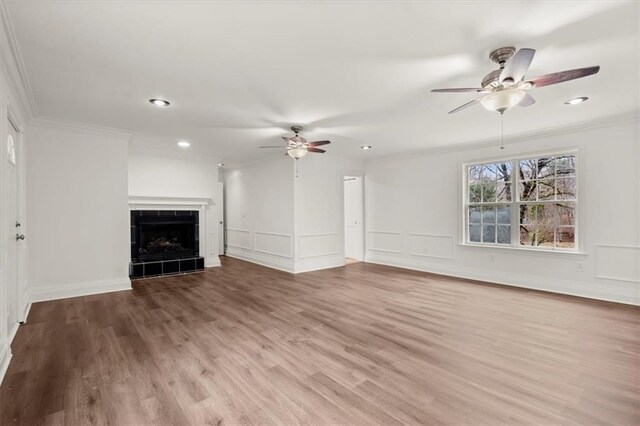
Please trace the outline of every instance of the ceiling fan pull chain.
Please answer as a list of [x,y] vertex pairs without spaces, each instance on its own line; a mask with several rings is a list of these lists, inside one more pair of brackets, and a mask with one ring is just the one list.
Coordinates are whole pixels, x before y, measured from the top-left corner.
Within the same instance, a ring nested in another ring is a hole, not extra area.
[[504,112],[503,110],[500,114],[501,122],[501,144],[500,149],[503,150],[504,148],[504,124],[503,122]]

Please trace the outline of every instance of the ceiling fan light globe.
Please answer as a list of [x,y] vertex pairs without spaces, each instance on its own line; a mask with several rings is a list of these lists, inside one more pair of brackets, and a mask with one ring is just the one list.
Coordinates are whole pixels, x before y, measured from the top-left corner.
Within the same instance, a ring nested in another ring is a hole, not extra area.
[[307,148],[297,147],[296,148],[292,148],[287,151],[287,154],[291,157],[295,159],[299,159],[302,158],[307,155]]
[[482,98],[481,103],[486,110],[501,112],[501,113],[519,104],[519,102],[525,97],[525,91],[518,89],[510,89],[508,90],[503,90],[492,93]]

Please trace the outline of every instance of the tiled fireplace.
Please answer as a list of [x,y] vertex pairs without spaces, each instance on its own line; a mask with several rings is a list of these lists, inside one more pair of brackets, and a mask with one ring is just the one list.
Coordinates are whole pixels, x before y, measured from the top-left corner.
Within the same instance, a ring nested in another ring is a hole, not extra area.
[[196,210],[132,210],[130,214],[131,244],[131,257],[130,278],[139,278],[199,271],[204,269],[204,258],[200,256],[199,250],[200,246],[200,212]]

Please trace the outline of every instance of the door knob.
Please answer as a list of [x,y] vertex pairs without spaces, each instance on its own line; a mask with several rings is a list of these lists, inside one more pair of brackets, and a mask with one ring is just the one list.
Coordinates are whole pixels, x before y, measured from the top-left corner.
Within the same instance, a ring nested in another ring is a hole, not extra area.
[[25,239],[25,235],[23,234],[16,234],[16,240],[23,240]]

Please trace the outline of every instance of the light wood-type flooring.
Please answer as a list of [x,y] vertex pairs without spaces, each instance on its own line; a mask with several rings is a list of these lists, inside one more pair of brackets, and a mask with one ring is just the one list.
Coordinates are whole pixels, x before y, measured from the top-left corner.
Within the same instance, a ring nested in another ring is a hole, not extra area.
[[640,308],[468,281],[364,263],[310,273],[292,275],[226,257],[222,266],[197,274],[134,281],[133,290],[33,304],[27,323],[21,326],[12,346],[14,356],[0,390],[0,425],[68,424],[73,425],[105,424],[116,425],[174,424],[179,425],[315,424],[319,425],[428,424],[477,425],[640,424],[640,344],[639,340]]

